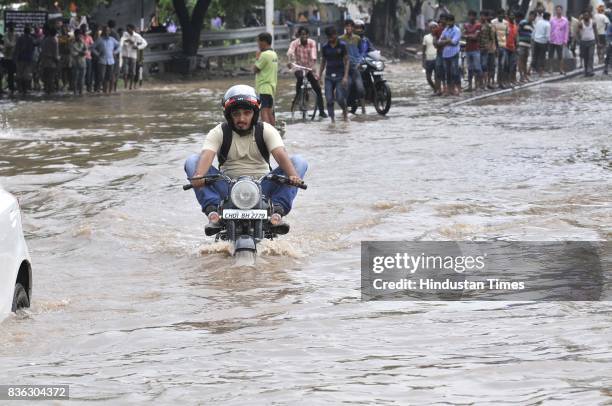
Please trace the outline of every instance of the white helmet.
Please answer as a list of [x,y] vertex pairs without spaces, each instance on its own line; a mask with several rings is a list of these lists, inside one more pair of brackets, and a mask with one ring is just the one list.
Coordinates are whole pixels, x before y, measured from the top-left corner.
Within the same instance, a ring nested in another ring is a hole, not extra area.
[[222,100],[222,106],[224,115],[228,123],[233,127],[233,122],[231,118],[231,112],[238,107],[250,109],[254,111],[253,119],[251,124],[251,128],[257,123],[260,109],[260,101],[253,87],[246,85],[235,85],[227,90]]
[[354,27],[361,26],[361,27],[365,27],[365,23],[364,21],[360,19],[355,19],[353,23]]

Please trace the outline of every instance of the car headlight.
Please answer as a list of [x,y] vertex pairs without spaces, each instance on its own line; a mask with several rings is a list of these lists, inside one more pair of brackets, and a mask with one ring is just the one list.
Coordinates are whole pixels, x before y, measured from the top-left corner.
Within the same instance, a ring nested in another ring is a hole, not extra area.
[[241,180],[235,183],[231,191],[230,197],[232,202],[237,208],[242,209],[250,209],[256,206],[260,201],[260,194],[259,189],[256,183],[252,181],[248,180]]

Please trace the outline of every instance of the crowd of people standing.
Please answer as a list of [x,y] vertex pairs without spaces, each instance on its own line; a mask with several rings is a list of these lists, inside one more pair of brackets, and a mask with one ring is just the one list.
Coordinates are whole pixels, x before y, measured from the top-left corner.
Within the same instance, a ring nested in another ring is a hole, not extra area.
[[594,17],[589,9],[577,17],[565,16],[562,6],[555,6],[554,16],[544,10],[544,6],[539,2],[537,7],[526,15],[521,12],[501,9],[495,14],[489,10],[481,10],[479,20],[476,11],[469,10],[468,21],[459,28],[452,14],[442,14],[437,21],[430,21],[423,42],[423,65],[429,85],[437,95],[459,95],[462,90],[462,79],[467,69],[467,91],[512,87],[532,80],[533,72],[540,77],[555,70],[565,75],[566,48],[569,52],[569,58],[575,60],[577,44],[585,76],[593,76],[594,58],[598,54],[599,63],[605,63],[604,74],[608,74],[608,68],[612,61],[612,25],[610,21],[611,10],[600,4]]
[[117,90],[118,78],[123,77],[125,88],[131,89],[142,82],[142,53],[148,42],[138,33],[133,25],[128,24],[125,30],[116,28],[115,22],[111,20],[104,26],[83,24],[75,29],[59,20],[49,22],[42,27],[33,27],[26,25],[21,33],[17,33],[13,24],[9,23],[5,34],[0,40],[0,52],[2,56],[0,67],[0,93],[4,92],[3,79],[6,75],[8,90],[12,96],[16,91],[24,95],[33,90],[37,91],[42,90],[47,94],[66,91],[72,92],[76,95],[82,95],[84,91],[92,93],[99,92],[109,93]]

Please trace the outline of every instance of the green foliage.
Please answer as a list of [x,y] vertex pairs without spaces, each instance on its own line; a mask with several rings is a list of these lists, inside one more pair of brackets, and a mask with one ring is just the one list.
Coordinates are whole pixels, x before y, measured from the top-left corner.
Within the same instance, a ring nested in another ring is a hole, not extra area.
[[[262,10],[265,6],[265,0],[212,0],[207,12],[207,17],[205,21],[205,27],[209,27],[210,19],[217,15],[224,17],[227,27],[241,27],[245,13],[247,10]],[[172,0],[158,0],[159,20],[161,22],[165,21],[168,17],[174,17],[174,9],[172,4]],[[297,5],[312,5],[317,3],[317,0],[275,0],[274,3],[276,9],[283,9]],[[185,0],[190,14],[197,0]]]
[[[17,3],[26,3],[21,8],[21,10],[30,10],[47,9],[48,5],[54,3],[46,0],[28,0],[20,1],[0,0],[0,6],[5,6]],[[78,14],[89,14],[98,4],[107,4],[112,2],[112,0],[72,0],[78,8]],[[64,5],[64,12],[69,14],[68,7],[71,1],[66,0],[59,3]]]

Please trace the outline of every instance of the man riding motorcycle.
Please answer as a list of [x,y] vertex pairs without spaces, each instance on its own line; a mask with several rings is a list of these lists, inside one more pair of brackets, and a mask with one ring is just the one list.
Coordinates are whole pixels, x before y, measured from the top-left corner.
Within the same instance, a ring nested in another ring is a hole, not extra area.
[[[229,185],[227,181],[220,180],[208,186],[201,177],[219,174],[220,170],[230,178],[235,179],[241,176],[262,177],[271,170],[269,159],[270,153],[279,165],[272,173],[287,176],[291,184],[281,185],[265,179],[261,184],[263,193],[272,200],[274,213],[284,216],[289,213],[297,193],[296,185],[300,185],[308,167],[306,161],[298,155],[289,156],[286,151],[281,136],[272,125],[259,121],[260,101],[254,89],[246,85],[235,85],[227,90],[222,101],[222,105],[226,123],[219,124],[207,134],[201,153],[189,156],[185,163],[185,171],[203,211],[209,218],[209,223],[205,229],[207,235],[213,235],[221,230],[220,225],[210,219],[219,216],[210,216],[217,208],[221,201],[227,197],[229,192]],[[289,231],[289,225],[283,222],[281,235]],[[219,162],[219,170],[212,165],[216,155]]]

